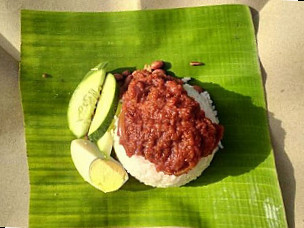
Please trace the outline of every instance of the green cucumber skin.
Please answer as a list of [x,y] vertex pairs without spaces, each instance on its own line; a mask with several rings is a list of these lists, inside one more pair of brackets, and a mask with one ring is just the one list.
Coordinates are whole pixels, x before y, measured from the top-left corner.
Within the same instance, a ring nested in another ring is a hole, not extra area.
[[119,91],[117,83],[115,85],[115,93],[114,98],[112,103],[112,107],[111,107],[109,112],[107,116],[102,123],[101,123],[99,128],[88,136],[89,140],[90,140],[93,142],[97,142],[105,133],[108,129],[111,124],[114,117],[115,116],[118,105],[119,97]]
[[[81,84],[85,82],[91,75],[96,73],[98,71],[104,71],[105,73],[104,78],[101,84],[101,88],[99,89],[98,94],[95,94],[96,91],[92,89],[85,95],[84,95],[83,99],[86,99],[86,104],[89,105],[92,103],[92,99],[97,101],[98,97],[99,98],[102,87],[103,82],[104,84],[106,73],[106,68],[108,64],[108,62],[102,62],[93,68],[85,75],[76,88],[73,93],[70,99],[67,112],[67,116],[68,126],[71,132],[78,138],[80,138],[86,135],[89,129],[90,125],[90,123],[87,128],[87,130],[82,133],[75,131],[74,127],[73,126],[73,117],[71,118],[70,114],[70,110],[74,108],[72,104],[75,98],[74,99],[75,94],[79,93],[80,87],[81,89]],[[87,120],[81,120],[85,122],[91,122],[90,118],[86,121]],[[94,107],[96,105],[95,101],[94,103]]]
[[[89,77],[89,76],[97,71],[101,70],[105,70],[107,68],[108,62],[103,62],[99,64],[93,68],[86,74],[82,80],[83,81]],[[94,69],[96,70],[93,70]]]

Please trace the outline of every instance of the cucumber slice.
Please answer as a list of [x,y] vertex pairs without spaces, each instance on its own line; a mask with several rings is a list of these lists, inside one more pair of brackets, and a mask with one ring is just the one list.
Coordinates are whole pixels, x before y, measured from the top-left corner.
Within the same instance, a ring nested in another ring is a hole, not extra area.
[[109,127],[112,121],[116,111],[118,103],[119,96],[119,90],[116,81],[115,77],[111,74],[109,73],[106,78],[103,87],[101,95],[97,105],[96,111],[90,126],[88,136],[90,140],[95,141],[99,140],[105,133]]
[[[112,133],[111,133],[115,126],[116,118],[114,117],[108,129],[105,133],[96,143],[100,151],[101,151],[109,157],[111,156],[111,153],[114,141]],[[118,102],[118,103],[115,115],[118,118],[119,115],[121,110],[122,103],[120,102]]]
[[92,116],[94,112],[98,98],[99,98],[102,85],[105,79],[107,62],[101,63],[94,68],[89,71],[77,87],[72,96],[69,103],[67,115],[68,117],[68,122],[69,128],[72,132],[77,138],[83,137],[87,133],[90,126]]
[[107,158],[109,158],[111,154],[113,143],[113,138],[109,130],[107,130],[101,138],[96,143],[99,149],[102,153],[106,155]]

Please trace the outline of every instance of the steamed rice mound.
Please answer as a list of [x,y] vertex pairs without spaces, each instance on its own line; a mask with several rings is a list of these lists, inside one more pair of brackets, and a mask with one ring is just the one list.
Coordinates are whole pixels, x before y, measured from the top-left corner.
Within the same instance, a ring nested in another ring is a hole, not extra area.
[[[149,161],[142,156],[136,155],[129,157],[126,153],[125,149],[120,143],[120,138],[117,133],[118,126],[118,121],[116,121],[116,127],[114,133],[114,147],[117,157],[128,173],[133,176],[141,182],[147,185],[155,187],[176,187],[184,185],[200,176],[204,170],[208,167],[212,160],[215,153],[218,149],[219,145],[213,150],[211,154],[205,157],[201,157],[198,163],[188,172],[178,176],[174,175],[168,175],[161,171],[157,172],[155,164]],[[189,96],[196,100],[199,104],[201,109],[205,111],[205,116],[211,120],[213,124],[214,123],[218,124],[217,112],[215,110],[209,95],[206,91],[199,93],[191,86],[185,83],[183,86]]]

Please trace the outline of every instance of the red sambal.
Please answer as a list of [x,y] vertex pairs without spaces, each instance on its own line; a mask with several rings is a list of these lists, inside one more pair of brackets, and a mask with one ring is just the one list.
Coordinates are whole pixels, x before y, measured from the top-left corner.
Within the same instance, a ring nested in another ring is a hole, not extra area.
[[133,78],[123,96],[122,110],[119,119],[119,130],[120,142],[124,147],[128,156],[139,155],[143,157],[156,165],[157,171],[162,171],[166,174],[177,176],[186,173],[199,163],[200,158],[210,155],[217,146],[223,135],[223,126],[213,123],[205,115],[204,111],[200,109],[199,104],[192,98],[188,96],[182,85],[182,81],[166,74],[162,72],[158,72],[152,73],[145,70],[133,71]]

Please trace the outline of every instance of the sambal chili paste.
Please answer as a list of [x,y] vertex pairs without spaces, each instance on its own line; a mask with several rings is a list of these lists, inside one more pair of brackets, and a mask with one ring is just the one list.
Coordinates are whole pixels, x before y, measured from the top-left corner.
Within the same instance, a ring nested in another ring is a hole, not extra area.
[[154,73],[144,70],[133,71],[133,78],[122,98],[123,99],[122,110],[119,119],[119,130],[120,142],[124,147],[128,156],[139,155],[155,164],[157,171],[162,171],[166,174],[177,176],[186,173],[199,163],[200,158],[210,155],[217,146],[223,135],[223,126],[213,123],[206,117],[204,112],[193,98],[189,97],[182,85],[182,81],[174,78],[161,72]]

